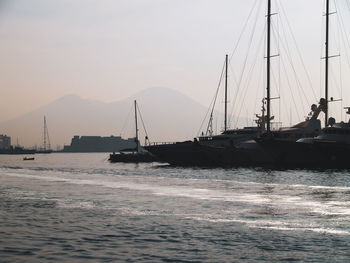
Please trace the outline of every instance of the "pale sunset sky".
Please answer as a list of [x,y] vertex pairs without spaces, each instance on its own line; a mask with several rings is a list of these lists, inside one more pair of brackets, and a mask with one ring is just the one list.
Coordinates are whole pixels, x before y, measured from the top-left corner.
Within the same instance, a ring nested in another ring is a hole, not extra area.
[[[120,100],[149,87],[164,87],[179,91],[208,107],[217,86],[225,54],[232,53],[252,7],[262,2],[257,29],[263,29],[266,9],[266,1],[246,0],[67,0],[0,0],[0,81],[2,94],[0,98],[0,121],[10,119],[40,107],[64,95],[73,93],[85,98],[110,102]],[[272,19],[284,13],[279,7],[283,7],[311,80],[306,80],[305,74],[300,77],[301,81],[308,82],[303,88],[311,104],[323,94],[321,82],[322,76],[321,62],[324,33],[324,0],[273,0],[273,11],[279,14]],[[334,15],[331,28],[339,35],[333,37],[332,54],[340,54],[343,60],[342,71],[343,90],[339,91],[339,87],[335,88],[335,98],[343,94],[343,106],[350,106],[347,77],[350,71],[345,48],[340,45],[338,24],[340,20],[349,25],[350,10],[348,0],[331,1],[332,10],[340,12],[342,21]],[[290,109],[293,105],[290,95],[286,91],[279,107],[288,108],[284,116],[289,116]],[[233,58],[230,64],[238,79],[242,60]],[[248,37],[242,38],[240,46],[243,50],[249,43],[249,32]],[[256,99],[256,91],[248,91],[246,98]],[[339,66],[335,63],[333,70],[335,80],[339,74]],[[252,73],[250,79],[260,79]],[[241,58],[245,51],[238,51]],[[264,55],[259,53],[259,59],[263,59]],[[254,23],[255,14],[249,24]],[[349,27],[345,28],[350,37]],[[283,28],[274,21],[276,27]],[[308,90],[311,84],[314,91]],[[302,105],[307,109],[311,105]],[[295,65],[295,70],[302,68]]]

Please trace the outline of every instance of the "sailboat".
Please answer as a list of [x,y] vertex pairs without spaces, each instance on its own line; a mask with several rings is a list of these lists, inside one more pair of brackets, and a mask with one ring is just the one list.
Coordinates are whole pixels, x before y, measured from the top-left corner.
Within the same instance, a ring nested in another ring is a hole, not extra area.
[[[320,99],[318,105],[314,104],[311,107],[311,111],[305,121],[303,121],[291,127],[281,128],[277,130],[271,130],[271,122],[274,118],[271,114],[271,74],[271,16],[273,15],[271,11],[271,0],[267,0],[267,34],[266,57],[266,96],[263,100],[262,114],[260,117],[260,121],[262,121],[265,129],[259,135],[252,139],[244,141],[234,147],[228,148],[221,148],[211,149],[212,152],[216,152],[216,156],[220,156],[220,166],[270,166],[280,164],[280,159],[284,157],[288,148],[284,146],[296,142],[299,138],[317,136],[321,130],[321,123],[318,117],[321,112],[326,112],[327,104],[325,99]],[[265,101],[266,103],[266,116],[265,113]]]
[[[154,155],[147,151],[140,145],[138,133],[138,122],[137,109],[138,109],[136,100],[134,100],[135,122],[135,144],[136,144],[135,148],[131,149],[126,149],[119,152],[114,152],[110,155],[108,160],[111,162],[132,163],[155,162],[159,160],[154,156]],[[146,139],[148,140],[148,135],[146,135]]]
[[[280,156],[274,162],[280,166],[289,166],[289,167],[325,169],[334,168],[350,168],[350,163],[348,157],[350,150],[350,120],[347,122],[338,122],[337,124],[333,117],[328,118],[328,104],[334,99],[328,100],[329,75],[329,28],[330,4],[328,0],[326,2],[326,29],[325,52],[325,92],[324,107],[323,111],[325,112],[325,128],[322,129],[321,133],[316,136],[305,137],[291,143],[282,145],[281,143],[272,148],[269,149],[269,152],[276,156]],[[350,107],[345,107],[347,114],[350,114]]]
[[[174,165],[205,166],[254,166],[269,165],[275,162],[274,156],[266,149],[272,146],[275,142],[279,142],[279,137],[284,141],[290,141],[294,142],[298,139],[307,136],[314,136],[318,135],[321,129],[320,121],[317,119],[320,112],[325,110],[325,101],[321,99],[318,106],[313,104],[310,116],[305,121],[291,127],[281,129],[276,131],[272,131],[271,126],[271,121],[274,117],[271,114],[271,99],[270,95],[271,69],[271,16],[273,15],[271,11],[271,0],[267,0],[267,18],[266,73],[266,96],[263,100],[262,115],[258,117],[258,127],[254,127],[232,130],[226,130],[226,104],[225,107],[225,129],[223,133],[217,136],[203,137],[196,138],[192,141],[180,142],[173,144],[165,144],[149,146],[145,148],[164,161]],[[227,75],[227,59],[226,61],[226,77]],[[225,103],[228,101],[225,96]],[[266,115],[265,112],[265,102],[266,104]]]
[[[227,80],[228,68],[228,54],[225,57],[225,104],[224,129],[222,133],[217,135],[212,135],[212,131],[209,134],[196,137],[192,140],[172,143],[165,143],[149,145],[144,148],[153,154],[163,161],[171,165],[180,166],[202,166],[206,167],[221,166],[231,162],[243,163],[246,159],[243,154],[236,154],[236,147],[242,142],[256,138],[264,129],[264,122],[262,117],[258,117],[257,126],[253,127],[245,127],[241,129],[228,129],[227,120],[227,88],[228,84]],[[208,127],[212,124],[212,114],[211,114]]]
[[[329,74],[328,65],[330,56],[329,55],[329,0],[326,0],[326,30],[325,53],[325,98],[320,100],[319,106],[315,111],[314,115],[307,121],[309,122],[315,119],[322,110],[325,114],[325,127],[316,134],[304,133],[299,134],[300,136],[295,136],[295,139],[291,140],[286,139],[281,136],[265,136],[265,138],[258,138],[257,141],[270,156],[272,160],[269,164],[274,167],[313,168],[350,168],[350,164],[347,157],[350,150],[350,123],[343,123],[345,122],[336,123],[334,118],[328,118],[328,105],[331,100],[328,99]],[[350,114],[349,108],[346,106],[347,114]]]
[[35,152],[38,153],[45,154],[52,153],[51,145],[50,143],[50,139],[47,126],[46,117],[45,115],[44,117],[43,134],[43,143],[42,147],[38,150]]

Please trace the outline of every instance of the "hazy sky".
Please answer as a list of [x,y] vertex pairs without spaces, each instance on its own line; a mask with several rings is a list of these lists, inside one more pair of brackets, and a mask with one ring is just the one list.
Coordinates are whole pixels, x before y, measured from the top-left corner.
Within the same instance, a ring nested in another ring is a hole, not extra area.
[[[178,90],[205,105],[209,104],[216,88],[225,54],[231,54],[255,0],[73,0],[0,0],[0,35],[1,39],[0,52],[0,81],[2,94],[0,98],[0,120],[10,119],[46,104],[66,94],[74,93],[86,98],[105,101],[113,101],[125,98],[148,87],[164,87]],[[283,6],[292,28],[306,67],[310,74],[311,82],[318,99],[322,90],[320,83],[320,73],[324,0],[278,0],[279,6]],[[288,116],[293,103],[290,96],[286,91],[281,106],[286,109],[284,115]],[[264,23],[265,1],[259,0],[264,3],[258,24],[262,28]],[[248,91],[246,97],[256,101],[256,91]],[[305,90],[310,102],[315,103],[314,96],[310,90]],[[347,7],[347,0],[337,0],[338,7]],[[248,35],[240,46],[248,46],[250,41]],[[231,67],[235,68],[242,67],[232,59]],[[306,113],[310,105],[303,105],[302,114]],[[259,80],[259,76],[252,74],[251,78]],[[350,71],[345,62],[344,70]],[[258,54],[263,62],[263,54]],[[309,89],[307,83],[304,89]],[[306,81],[305,76],[300,79]]]

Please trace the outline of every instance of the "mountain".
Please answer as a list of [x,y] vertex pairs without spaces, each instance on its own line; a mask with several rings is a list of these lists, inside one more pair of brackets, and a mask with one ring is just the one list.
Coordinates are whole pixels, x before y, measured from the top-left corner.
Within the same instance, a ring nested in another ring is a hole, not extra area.
[[[121,135],[125,138],[134,136],[134,123],[133,100],[137,100],[149,137],[151,141],[173,141],[191,139],[196,136],[199,128],[208,109],[197,102],[181,93],[174,90],[163,88],[151,88],[142,91],[126,99],[108,103],[84,99],[74,94],[67,95],[60,98],[45,106],[17,118],[0,123],[0,133],[9,135],[12,139],[12,144],[15,144],[17,137],[20,144],[28,147],[35,145],[40,146],[42,142],[43,130],[43,116],[46,116],[49,133],[52,146],[69,144],[73,135],[98,135],[102,136]],[[139,119],[140,138],[144,137],[142,123]]]

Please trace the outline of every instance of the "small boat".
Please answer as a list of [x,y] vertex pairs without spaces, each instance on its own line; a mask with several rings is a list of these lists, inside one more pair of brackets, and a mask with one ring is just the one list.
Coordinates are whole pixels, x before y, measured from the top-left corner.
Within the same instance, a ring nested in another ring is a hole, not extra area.
[[156,157],[152,154],[146,151],[139,152],[135,151],[131,152],[124,152],[114,153],[110,154],[109,161],[112,162],[132,163],[139,163],[152,162],[156,162],[158,161]]
[[[224,129],[222,133],[217,135],[213,135],[213,115],[215,104],[213,104],[206,133],[191,140],[171,143],[156,143],[143,147],[149,152],[164,162],[177,166],[189,166],[208,167],[217,166],[236,165],[239,163],[245,162],[244,154],[237,152],[236,147],[243,142],[257,138],[264,129],[266,120],[264,116],[264,100],[263,103],[263,112],[262,117],[257,115],[258,120],[256,120],[257,126],[251,127],[245,127],[241,129],[228,129],[227,120],[227,109],[228,67],[228,55],[225,56],[225,92]],[[214,102],[216,100],[217,93],[214,98]]]
[[[157,162],[158,158],[154,155],[143,148],[140,144],[138,137],[137,115],[137,103],[135,99],[134,103],[135,113],[135,128],[136,134],[135,139],[136,147],[133,149],[125,149],[119,152],[114,152],[110,155],[108,160],[113,163],[117,162],[124,163],[136,163]],[[148,137],[146,133],[146,140],[148,140]]]
[[35,160],[35,158],[33,157],[24,157],[23,159],[24,161],[29,160]]

